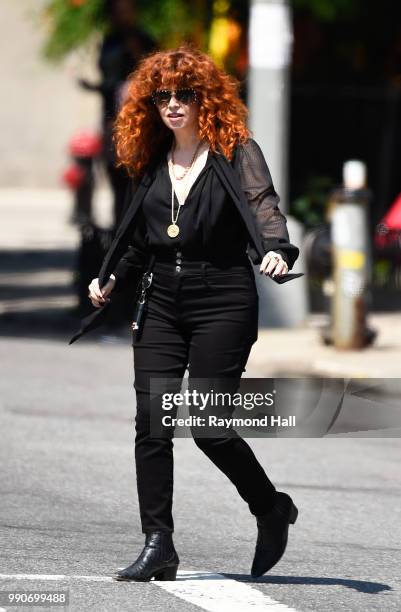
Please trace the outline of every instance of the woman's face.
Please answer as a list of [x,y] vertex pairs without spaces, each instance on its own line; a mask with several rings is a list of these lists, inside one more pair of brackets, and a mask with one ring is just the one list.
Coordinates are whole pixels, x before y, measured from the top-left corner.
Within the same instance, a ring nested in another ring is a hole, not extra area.
[[197,130],[198,125],[197,123],[199,104],[196,98],[194,91],[188,88],[177,88],[177,90],[158,90],[154,95],[154,100],[162,120],[166,126],[174,132],[180,130]]

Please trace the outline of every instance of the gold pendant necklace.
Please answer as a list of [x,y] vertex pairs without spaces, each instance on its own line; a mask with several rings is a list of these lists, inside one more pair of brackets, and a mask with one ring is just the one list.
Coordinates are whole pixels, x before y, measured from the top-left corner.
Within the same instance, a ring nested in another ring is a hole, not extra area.
[[[171,191],[171,218],[172,222],[167,228],[167,233],[170,238],[174,238],[178,236],[180,229],[177,223],[179,213],[183,204],[179,203],[177,214],[174,220],[174,187],[172,179],[171,181],[172,188]],[[195,162],[196,156],[202,142],[201,140],[197,146],[193,155],[190,167],[189,167],[187,172],[182,178],[186,177],[184,193],[187,195],[186,190],[187,183],[193,167]],[[175,179],[174,167],[172,163],[172,173]]]

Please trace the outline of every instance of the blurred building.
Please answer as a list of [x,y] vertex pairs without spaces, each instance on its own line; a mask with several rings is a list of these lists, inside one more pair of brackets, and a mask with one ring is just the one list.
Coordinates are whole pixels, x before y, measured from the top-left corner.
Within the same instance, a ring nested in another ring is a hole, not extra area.
[[340,2],[332,1],[333,12],[330,18],[306,8],[309,2],[294,0],[294,47],[292,73],[290,172],[291,200],[305,193],[309,179],[340,181],[342,162],[348,159],[360,159],[367,163],[369,184],[374,195],[370,217],[371,230],[381,218],[401,189],[399,169],[401,162],[401,4],[392,0],[383,0],[379,5],[371,0],[352,0],[341,10]]
[[2,88],[2,109],[0,115],[0,129],[2,136],[0,143],[0,187],[60,187],[60,176],[67,159],[66,147],[71,135],[79,129],[97,129],[100,115],[100,101],[95,97],[83,95],[75,83],[76,72],[79,66],[80,71],[91,77],[97,58],[77,53],[56,66],[47,64],[41,56],[40,52],[46,32],[41,15],[44,0],[24,0],[17,2],[2,2],[0,6],[0,18],[2,29],[0,60]]

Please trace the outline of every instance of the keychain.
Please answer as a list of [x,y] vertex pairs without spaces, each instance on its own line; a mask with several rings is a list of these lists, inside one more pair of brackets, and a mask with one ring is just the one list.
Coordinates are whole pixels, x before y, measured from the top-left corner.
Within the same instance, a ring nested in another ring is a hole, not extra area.
[[134,315],[134,319],[131,326],[132,330],[136,331],[140,329],[144,314],[145,310],[147,291],[152,284],[153,276],[153,272],[147,272],[142,276],[141,287],[141,293],[136,305],[136,307]]

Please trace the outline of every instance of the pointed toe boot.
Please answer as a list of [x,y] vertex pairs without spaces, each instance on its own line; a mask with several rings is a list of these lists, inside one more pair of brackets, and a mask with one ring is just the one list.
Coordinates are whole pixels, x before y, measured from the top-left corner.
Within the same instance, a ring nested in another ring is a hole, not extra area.
[[298,515],[298,511],[290,496],[283,492],[277,492],[273,508],[268,513],[256,517],[258,532],[254,558],[251,570],[252,577],[259,577],[268,571],[280,560],[283,555],[287,545],[288,533],[289,524],[294,524]]
[[120,581],[150,581],[151,579],[168,581],[175,580],[179,563],[179,558],[173,544],[172,534],[169,532],[156,532],[146,533],[145,546],[136,561],[126,568],[118,572],[113,578]]

